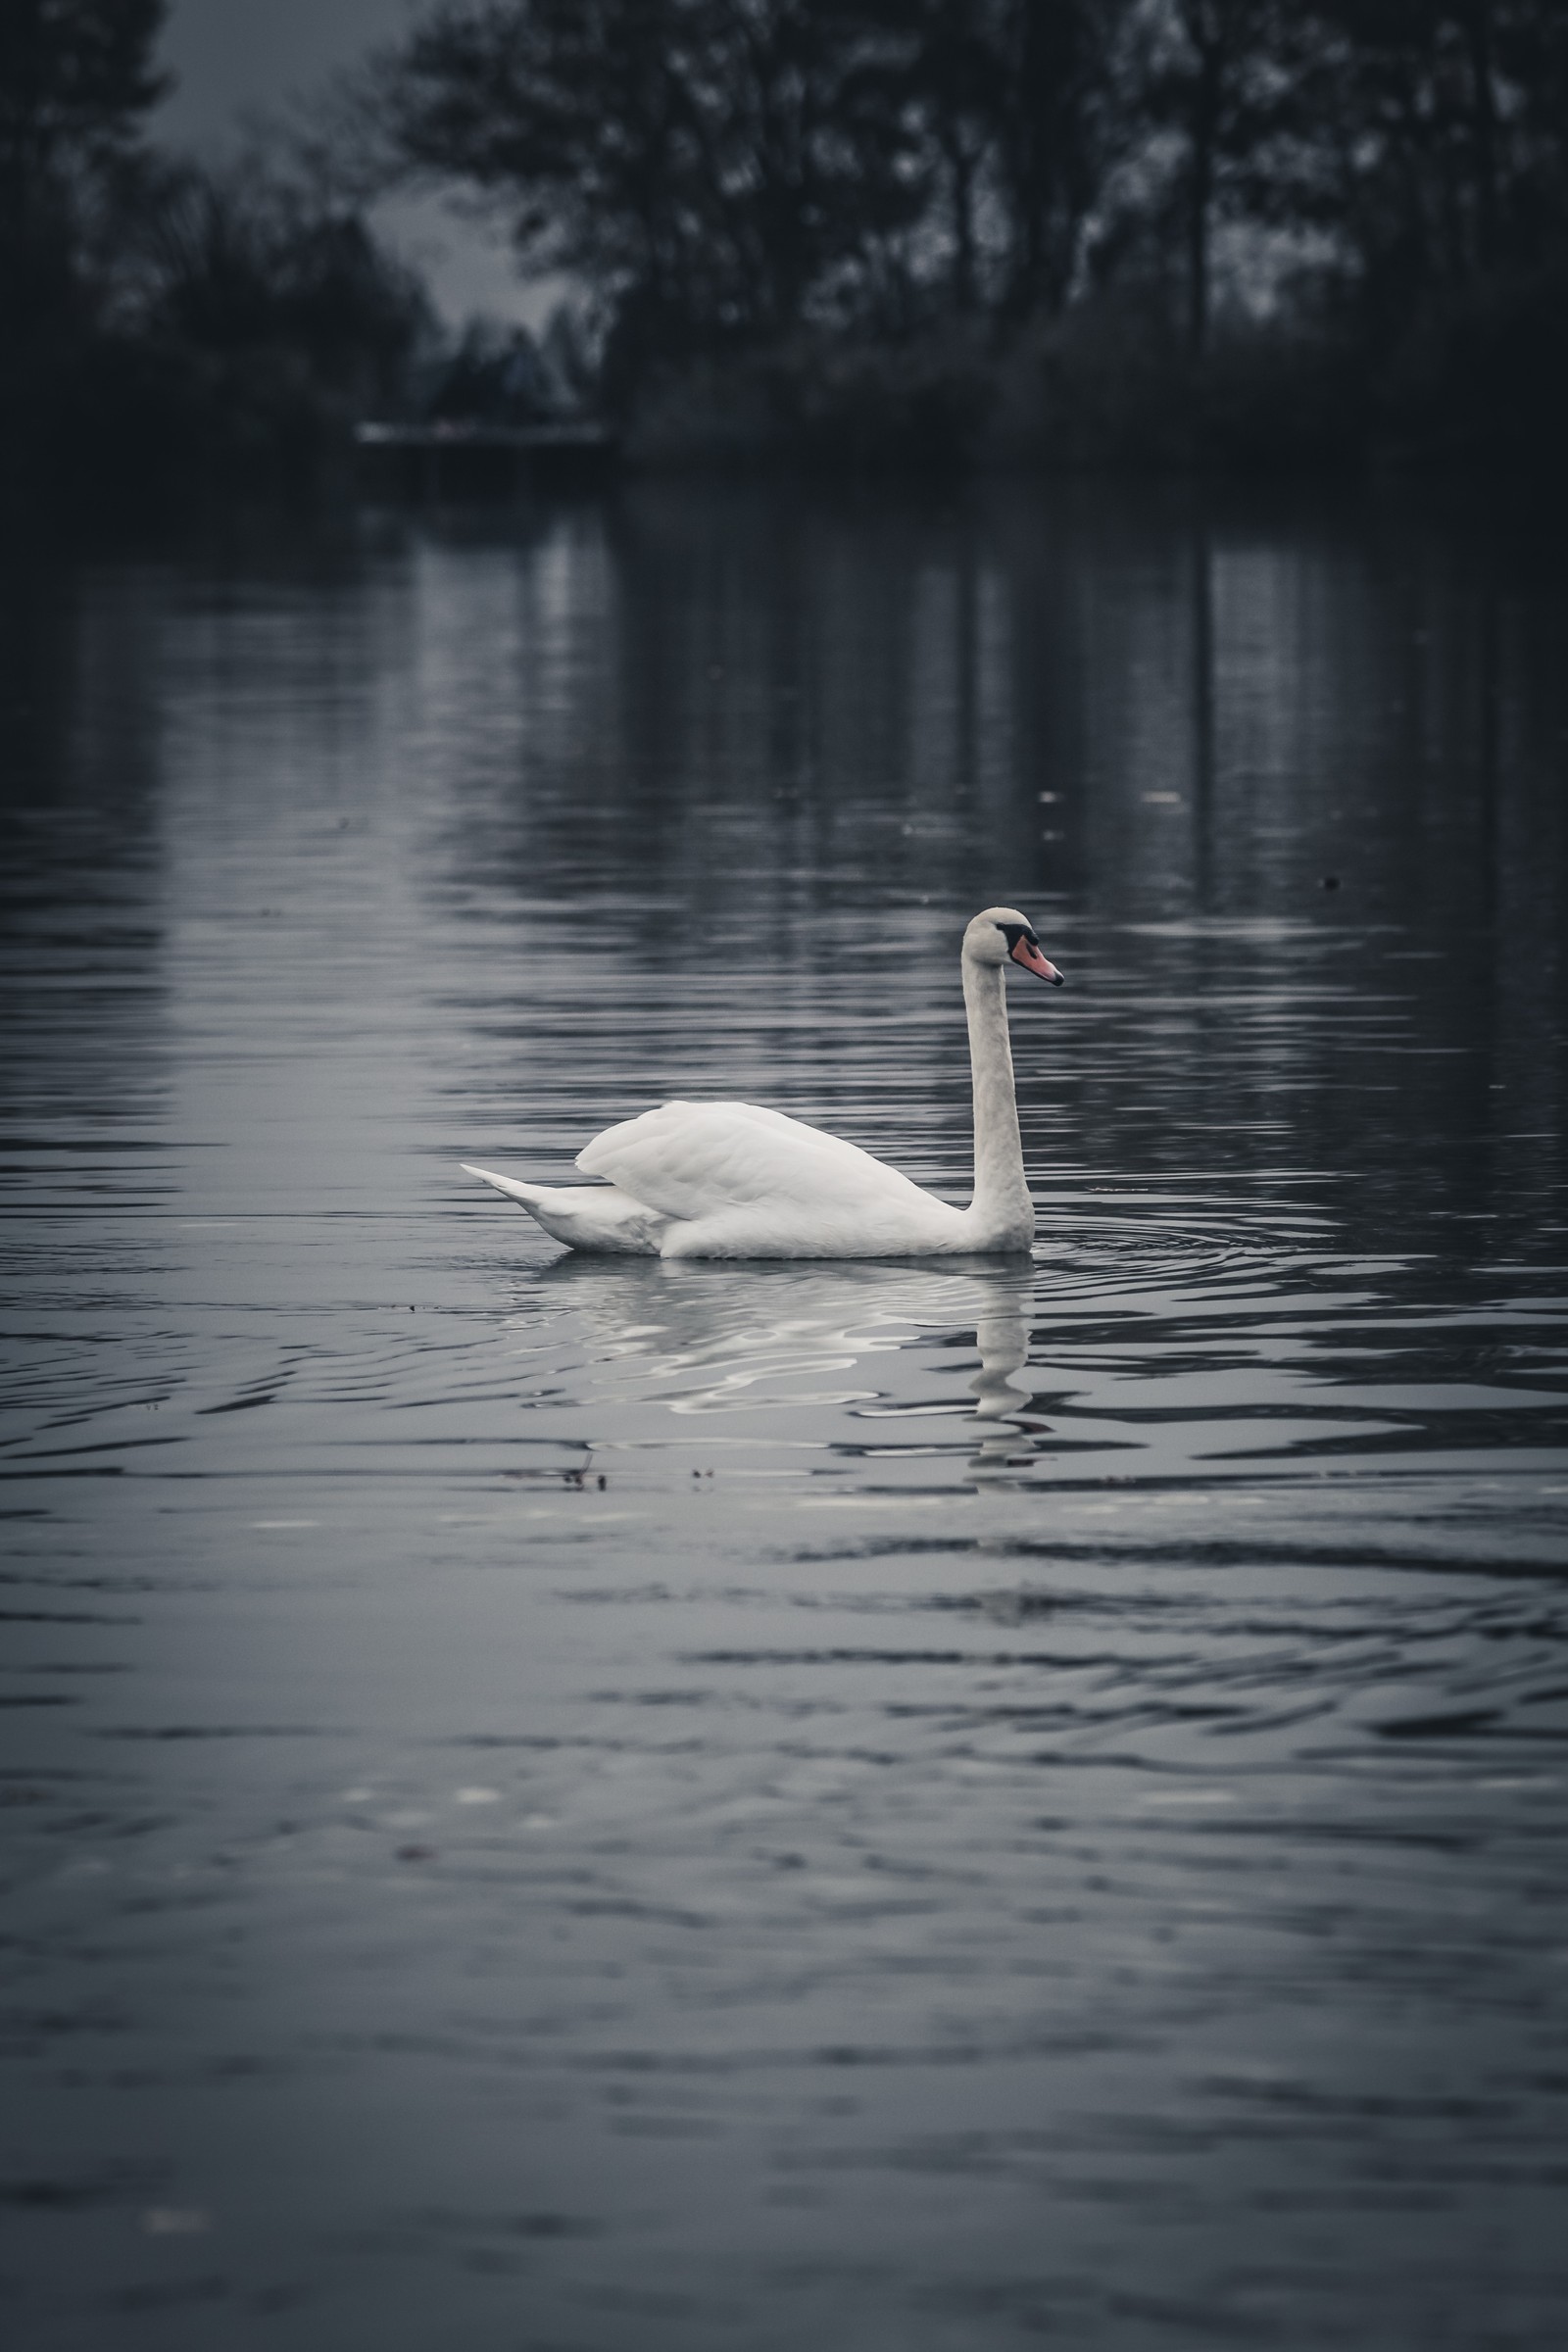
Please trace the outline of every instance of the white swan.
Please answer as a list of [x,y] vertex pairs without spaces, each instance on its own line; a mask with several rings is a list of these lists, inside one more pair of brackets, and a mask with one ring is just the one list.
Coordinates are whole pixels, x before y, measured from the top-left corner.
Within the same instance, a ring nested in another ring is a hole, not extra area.
[[961,1212],[861,1150],[804,1122],[746,1102],[671,1102],[602,1132],[577,1157],[576,1168],[609,1183],[577,1188],[542,1188],[463,1163],[466,1169],[520,1203],[550,1235],[579,1250],[686,1258],[859,1258],[1023,1251],[1031,1245],[1035,1214],[1024,1172],[1005,1011],[1004,965],[1010,960],[1055,986],[1063,978],[1045,957],[1031,924],[1013,908],[992,907],[975,916],[964,933],[961,966],[973,1079],[975,1176],[972,1203]]

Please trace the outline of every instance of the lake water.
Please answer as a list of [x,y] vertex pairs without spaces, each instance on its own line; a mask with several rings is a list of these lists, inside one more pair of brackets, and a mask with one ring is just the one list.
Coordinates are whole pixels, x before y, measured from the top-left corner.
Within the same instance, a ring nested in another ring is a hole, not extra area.
[[[1547,2347],[1568,2333],[1568,575],[1549,526],[1370,497],[1005,485],[927,496],[668,484],[578,506],[393,516],[130,554],[16,556],[5,574],[0,736],[5,805],[5,1964],[0,2271],[18,2352],[792,2352]],[[961,1201],[970,1160],[958,936],[995,900],[1022,906],[1069,985],[1010,990],[1025,1148],[1040,1213],[1033,1264],[688,1265],[570,1258],[457,1161],[550,1180],[597,1129],[671,1094],[739,1094],[825,1123]]]

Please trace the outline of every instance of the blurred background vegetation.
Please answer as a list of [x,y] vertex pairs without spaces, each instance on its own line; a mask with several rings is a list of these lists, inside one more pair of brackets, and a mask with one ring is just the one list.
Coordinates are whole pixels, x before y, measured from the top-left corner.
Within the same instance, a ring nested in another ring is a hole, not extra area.
[[[343,466],[356,418],[523,423],[599,415],[642,462],[1219,466],[1497,466],[1560,472],[1568,388],[1568,7],[1563,0],[440,0],[406,35],[221,169],[160,153],[146,139],[164,0],[4,0],[0,15],[0,426],[8,490],[99,495],[193,482],[310,486]],[[419,280],[371,228],[376,198],[417,184],[454,192],[504,220],[523,272],[569,289],[547,329],[441,329]]]

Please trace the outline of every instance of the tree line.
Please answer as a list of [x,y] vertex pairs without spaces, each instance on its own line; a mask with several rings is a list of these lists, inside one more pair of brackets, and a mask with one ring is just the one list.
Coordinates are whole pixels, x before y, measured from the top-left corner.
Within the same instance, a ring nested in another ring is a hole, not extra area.
[[[0,443],[9,474],[310,468],[365,415],[487,413],[565,397],[610,413],[648,453],[789,450],[843,458],[1015,456],[1067,462],[1524,458],[1559,466],[1568,373],[1568,0],[437,0],[290,131],[221,170],[162,154],[147,139],[165,0],[5,0],[0,10]],[[477,198],[506,220],[523,273],[564,279],[579,328],[543,357],[522,337],[472,332],[445,355],[423,287],[372,235],[366,209],[378,192],[418,182]]]
[[945,343],[953,369],[988,380],[1029,346],[1089,390],[1106,337],[1162,401],[1172,387],[1202,403],[1204,368],[1235,392],[1237,366],[1270,379],[1267,351],[1315,356],[1323,395],[1350,432],[1370,408],[1461,445],[1519,408],[1521,367],[1537,372],[1539,425],[1568,387],[1568,9],[1563,0],[442,0],[361,82],[362,115],[389,172],[467,184],[502,210],[525,268],[570,272],[598,307],[610,397],[631,407],[659,374],[761,358],[818,378],[851,353],[903,353],[919,370]]

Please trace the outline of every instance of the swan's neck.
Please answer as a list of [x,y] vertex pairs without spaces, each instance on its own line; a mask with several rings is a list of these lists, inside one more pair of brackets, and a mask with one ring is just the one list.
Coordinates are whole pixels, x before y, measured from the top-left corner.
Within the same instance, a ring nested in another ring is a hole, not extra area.
[[961,966],[970,1049],[974,1110],[975,1183],[970,1214],[977,1225],[1010,1237],[1018,1248],[1027,1248],[1033,1233],[1033,1206],[1025,1179],[1006,1018],[1004,971],[1000,965],[984,965],[965,956]]

